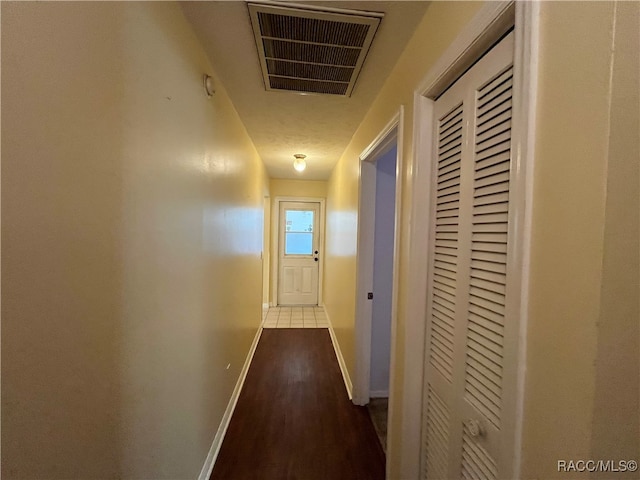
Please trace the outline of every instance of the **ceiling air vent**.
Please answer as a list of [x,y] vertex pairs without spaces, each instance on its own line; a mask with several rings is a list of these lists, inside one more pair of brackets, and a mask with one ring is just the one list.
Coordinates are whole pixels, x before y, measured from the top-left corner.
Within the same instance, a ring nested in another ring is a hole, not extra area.
[[248,5],[266,89],[308,93],[350,96],[383,14],[367,12],[338,10],[320,10],[261,3],[249,3]]

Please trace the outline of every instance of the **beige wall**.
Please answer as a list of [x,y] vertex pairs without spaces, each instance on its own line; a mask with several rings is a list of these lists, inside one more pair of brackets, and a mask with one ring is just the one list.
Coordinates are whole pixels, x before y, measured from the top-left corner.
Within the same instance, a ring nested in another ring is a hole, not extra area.
[[271,272],[269,284],[269,292],[270,300],[272,300],[276,290],[273,272],[278,266],[278,244],[277,239],[274,239],[274,234],[277,235],[277,225],[273,225],[278,216],[277,213],[278,206],[276,203],[276,197],[303,197],[326,198],[327,192],[327,182],[314,180],[282,179],[270,179],[271,209],[271,229],[270,244]]
[[327,193],[327,181],[284,179],[270,179],[270,193],[273,199],[279,196],[315,197],[321,198],[325,198]]
[[327,199],[327,239],[325,277],[325,306],[330,317],[350,374],[353,379],[355,362],[354,335],[358,192],[359,173],[358,156],[373,141],[398,111],[401,104],[405,106],[403,152],[404,170],[401,174],[403,178],[403,187],[399,269],[400,284],[396,338],[396,374],[393,388],[396,396],[394,425],[390,426],[390,446],[389,457],[391,478],[400,478],[400,452],[407,447],[402,445],[400,436],[404,346],[406,300],[411,293],[411,286],[406,283],[409,259],[407,244],[411,193],[406,181],[413,153],[412,146],[413,93],[428,71],[461,29],[483,5],[479,2],[433,2],[428,7],[411,40],[335,168],[329,181]]
[[[618,3],[615,21],[615,51],[612,72],[610,114],[610,134],[608,152],[607,185],[600,315],[598,321],[598,334],[593,422],[592,458],[607,458],[640,459],[640,324],[640,220],[640,49],[640,3]],[[600,478],[608,478],[604,473]]]
[[265,170],[221,84],[213,100],[206,100],[201,85],[202,73],[213,71],[177,4],[111,2],[67,3],[2,3],[2,475],[3,479],[120,478],[186,479],[198,476],[260,321],[263,196],[269,194]]
[[[639,381],[638,226],[639,93],[638,30],[640,23],[638,3],[542,3],[538,121],[532,249],[524,429],[524,478],[572,478],[569,474],[557,472],[557,459],[636,459],[640,458]],[[636,473],[615,477],[638,478]],[[610,472],[601,478],[612,478]]]

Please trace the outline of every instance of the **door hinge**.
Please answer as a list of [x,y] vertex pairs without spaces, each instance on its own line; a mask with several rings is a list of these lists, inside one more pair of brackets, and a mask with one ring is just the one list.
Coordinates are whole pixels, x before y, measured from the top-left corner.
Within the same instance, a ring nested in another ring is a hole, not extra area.
[[367,299],[371,300],[372,298],[373,300],[373,292],[368,292],[367,295]]

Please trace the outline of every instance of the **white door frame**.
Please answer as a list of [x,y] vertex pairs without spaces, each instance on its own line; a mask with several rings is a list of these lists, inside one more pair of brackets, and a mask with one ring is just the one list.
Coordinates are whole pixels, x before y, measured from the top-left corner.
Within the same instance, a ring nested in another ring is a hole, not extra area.
[[[358,230],[356,285],[356,304],[355,337],[356,359],[353,390],[353,404],[366,405],[370,398],[370,374],[372,318],[372,301],[367,298],[367,293],[373,291],[374,257],[374,246],[372,241],[375,235],[376,164],[375,162],[397,145],[395,187],[394,254],[391,318],[391,340],[389,392],[389,413],[391,417],[394,397],[392,388],[395,371],[395,359],[399,265],[399,236],[401,216],[402,181],[403,162],[402,147],[404,106],[399,110],[374,140],[360,155]],[[388,425],[393,424],[390,418]]]
[[[271,215],[272,219],[271,228],[271,234],[272,245],[279,249],[279,240],[280,202],[308,202],[320,204],[319,231],[319,237],[318,241],[319,249],[318,282],[318,305],[323,305],[323,299],[322,295],[323,289],[324,249],[325,241],[325,199],[318,197],[297,197],[279,196],[274,199],[275,206],[272,210]],[[271,273],[272,283],[271,306],[277,306],[278,298],[279,252],[272,252]]]
[[430,199],[432,138],[432,116],[434,100],[465,71],[509,29],[515,27],[512,147],[515,177],[511,202],[516,212],[513,245],[520,249],[510,275],[521,294],[507,303],[507,314],[520,320],[516,338],[510,339],[516,344],[517,364],[505,366],[505,376],[515,377],[515,391],[505,392],[505,426],[512,435],[508,439],[513,455],[512,478],[520,478],[527,317],[534,151],[538,56],[539,4],[535,2],[490,2],[485,4],[429,71],[414,94],[413,156],[408,178],[411,194],[409,242],[409,263],[407,283],[412,293],[408,296],[406,314],[401,448],[396,450],[400,456],[400,478],[420,478],[420,466],[422,402],[423,364],[426,351],[425,334],[428,253],[429,249],[424,240],[428,239],[429,223],[424,213],[429,211]]
[[270,293],[269,288],[271,263],[270,259],[271,255],[270,229],[271,225],[271,198],[268,196],[264,196],[263,203],[263,245],[262,254],[263,276],[263,290],[262,305],[263,313],[268,309]]

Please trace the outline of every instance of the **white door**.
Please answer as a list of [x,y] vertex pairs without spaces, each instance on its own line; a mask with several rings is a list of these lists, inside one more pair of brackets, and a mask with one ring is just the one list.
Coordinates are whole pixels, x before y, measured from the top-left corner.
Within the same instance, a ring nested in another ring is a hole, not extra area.
[[317,305],[318,301],[319,247],[319,221],[320,203],[312,202],[284,202],[280,203],[279,220],[279,256],[278,289],[278,305]]
[[430,232],[430,262],[429,267],[423,420],[423,479],[484,479],[511,478],[512,411],[505,407],[515,387],[515,376],[506,373],[517,360],[514,341],[518,319],[505,316],[506,301],[512,293],[509,287],[509,269],[515,250],[509,242],[513,213],[510,208],[512,87],[513,33],[510,33],[449,88],[434,104],[434,176],[431,191]]

